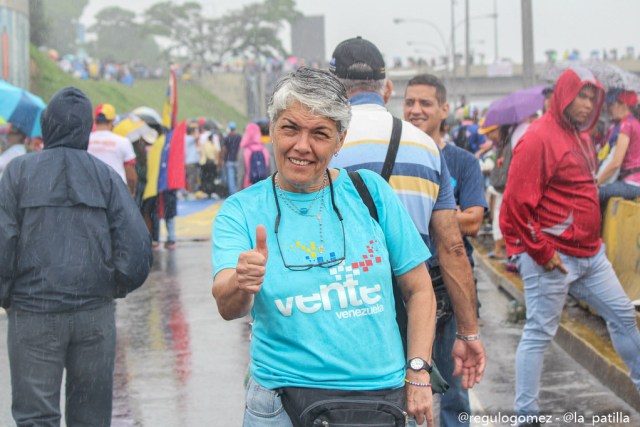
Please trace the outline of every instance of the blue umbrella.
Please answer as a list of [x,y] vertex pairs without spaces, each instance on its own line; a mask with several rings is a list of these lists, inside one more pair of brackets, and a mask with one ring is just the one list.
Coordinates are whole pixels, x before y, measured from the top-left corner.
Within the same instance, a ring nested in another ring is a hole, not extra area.
[[45,102],[40,98],[23,89],[12,85],[5,81],[0,80],[0,117],[13,125],[26,135],[30,137],[42,136],[40,121],[41,112],[46,108]]
[[544,98],[543,91],[548,85],[540,85],[516,91],[494,102],[490,105],[485,117],[484,126],[516,124],[528,117],[543,109]]

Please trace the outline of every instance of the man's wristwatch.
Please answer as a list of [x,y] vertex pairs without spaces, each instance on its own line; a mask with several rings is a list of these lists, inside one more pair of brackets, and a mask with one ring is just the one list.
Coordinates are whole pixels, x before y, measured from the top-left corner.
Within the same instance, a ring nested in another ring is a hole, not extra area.
[[411,359],[407,361],[406,368],[416,371],[424,370],[428,372],[430,374],[432,371],[432,366],[426,361],[420,358],[416,357]]

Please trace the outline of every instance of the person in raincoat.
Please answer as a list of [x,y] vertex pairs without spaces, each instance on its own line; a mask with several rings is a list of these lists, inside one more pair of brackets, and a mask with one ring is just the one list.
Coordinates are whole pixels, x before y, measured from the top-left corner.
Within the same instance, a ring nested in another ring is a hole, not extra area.
[[604,89],[588,69],[567,69],[560,77],[552,96],[550,110],[532,124],[515,147],[504,196],[501,227],[505,221],[523,245],[519,254],[515,255],[515,262],[524,281],[527,319],[516,355],[516,384],[515,411],[527,425],[540,426],[539,394],[545,349],[556,334],[568,292],[586,302],[605,319],[614,347],[629,368],[632,381],[640,390],[640,333],[637,327],[634,307],[622,287],[605,253],[600,234],[600,213],[596,180],[596,154],[587,132],[597,123],[604,100]]
[[152,261],[150,237],[137,207],[124,182],[112,168],[87,152],[93,120],[90,100],[77,88],[65,88],[53,96],[41,119],[45,147],[42,152],[21,156],[8,165],[0,182],[0,304],[7,309],[8,321],[7,346],[10,364],[12,395],[12,414],[18,426],[60,426],[60,389],[64,370],[66,370],[66,426],[110,426],[116,334],[114,298],[122,298],[143,284],[148,274]]

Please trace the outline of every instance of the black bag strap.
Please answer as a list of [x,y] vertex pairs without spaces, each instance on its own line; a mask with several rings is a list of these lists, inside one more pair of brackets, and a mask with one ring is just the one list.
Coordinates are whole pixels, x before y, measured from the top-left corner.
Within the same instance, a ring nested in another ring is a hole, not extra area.
[[[407,354],[407,332],[408,318],[402,295],[395,276],[392,271],[391,275],[392,279],[392,287],[394,296],[396,313],[396,320],[399,328],[405,354]],[[356,171],[352,171],[347,173],[351,179],[363,202],[367,207],[372,218],[379,222],[378,212],[371,194],[368,188],[364,182],[360,174]]]
[[389,144],[384,164],[380,175],[388,182],[392,173],[393,168],[395,164],[396,159],[399,146],[400,139],[402,131],[402,120],[392,115],[393,122],[391,135]]
[[349,171],[348,174],[352,181],[362,200],[369,210],[370,216],[376,220],[376,222],[379,222],[377,210],[371,194],[363,180],[360,174],[356,171]]
[[[395,302],[396,315],[396,319],[402,340],[405,356],[407,355],[407,347],[408,317],[400,289],[395,276],[391,271],[393,293]],[[378,213],[372,196],[368,188],[364,182],[360,174],[356,171],[350,171],[348,174],[363,202],[367,207],[372,218],[379,222]],[[432,390],[435,393],[444,393],[450,386],[441,376],[434,362],[432,364],[433,370],[431,374],[431,380],[433,385]]]

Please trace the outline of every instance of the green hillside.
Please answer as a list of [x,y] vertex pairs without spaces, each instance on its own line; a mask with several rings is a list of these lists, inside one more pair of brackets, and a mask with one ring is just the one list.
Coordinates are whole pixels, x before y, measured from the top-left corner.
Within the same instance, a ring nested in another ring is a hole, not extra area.
[[[148,106],[161,113],[167,88],[168,79],[153,80],[137,80],[132,87],[114,82],[86,80],[79,80],[64,72],[46,55],[32,45],[31,50],[31,57],[33,65],[31,90],[47,102],[61,87],[74,86],[86,93],[94,106],[103,103],[109,103],[113,105],[118,113],[128,112],[139,106]],[[212,118],[224,125],[229,121],[234,121],[243,127],[247,122],[247,118],[212,94],[192,82],[178,81],[178,121],[189,118],[202,117]]]

